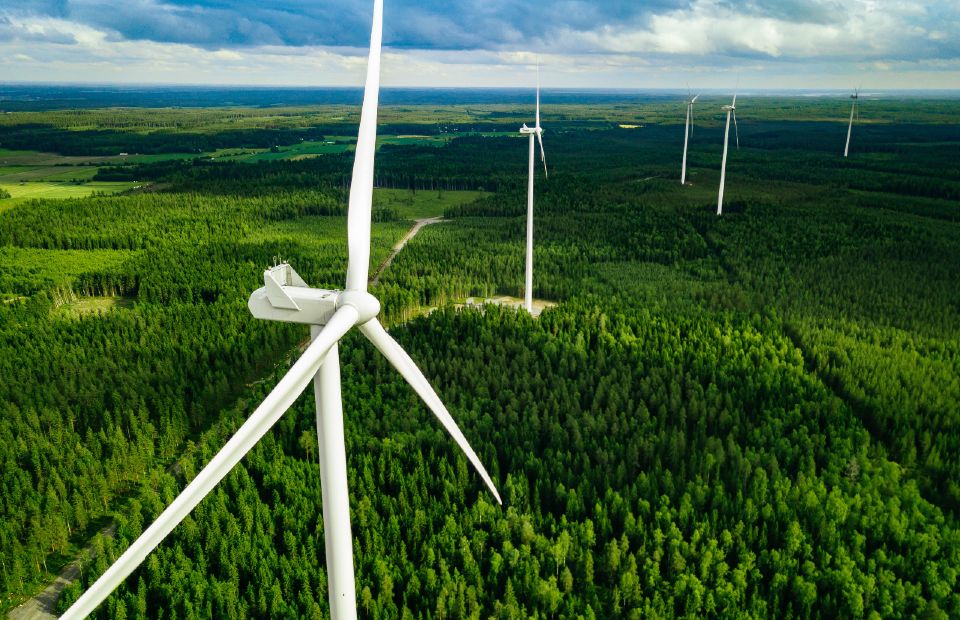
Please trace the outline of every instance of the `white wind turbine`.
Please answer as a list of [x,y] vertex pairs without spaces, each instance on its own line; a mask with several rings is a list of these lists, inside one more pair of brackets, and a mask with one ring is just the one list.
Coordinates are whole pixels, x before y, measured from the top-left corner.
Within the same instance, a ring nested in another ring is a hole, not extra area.
[[729,132],[731,117],[733,117],[736,135],[737,148],[739,149],[739,140],[738,129],[735,112],[737,95],[735,94],[731,105],[722,107],[722,110],[727,112],[726,124],[720,182],[717,211],[717,216],[722,215],[723,200],[725,185],[725,178],[729,138]]
[[381,303],[367,291],[370,247],[372,198],[382,32],[383,0],[374,0],[373,24],[364,98],[350,194],[348,218],[348,264],[345,291],[310,289],[288,263],[264,271],[265,286],[251,294],[248,306],[256,318],[311,325],[312,343],[240,429],[147,530],[115,562],[61,617],[70,619],[83,618],[94,610],[234,467],[252,449],[313,381],[315,386],[330,614],[336,620],[352,620],[357,617],[338,350],[338,341],[356,325],[417,392],[472,463],[499,503],[501,499],[490,477],[434,390],[409,356],[376,319]]
[[540,88],[539,64],[537,70],[537,86],[535,127],[529,128],[525,123],[520,130],[521,135],[529,135],[528,198],[527,221],[524,306],[527,311],[532,313],[533,269],[533,217],[534,195],[535,161],[535,140],[539,142],[540,149],[546,178],[548,175],[542,138],[542,129],[540,123]]
[[852,103],[845,148],[844,153],[844,158],[848,157],[850,143],[852,132],[852,127],[859,98],[859,88],[856,88],[854,94],[850,96]]
[[692,133],[692,124],[693,108],[694,104],[700,95],[689,98],[689,92],[688,94],[685,131],[685,137],[683,155],[681,185],[685,184],[688,146],[688,141],[689,137]]

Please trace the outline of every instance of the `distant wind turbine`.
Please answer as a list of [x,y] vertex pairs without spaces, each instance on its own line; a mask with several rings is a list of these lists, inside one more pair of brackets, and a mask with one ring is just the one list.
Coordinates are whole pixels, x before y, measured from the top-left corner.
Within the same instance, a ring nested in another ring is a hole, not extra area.
[[542,138],[542,129],[540,123],[540,87],[539,64],[537,71],[537,86],[535,127],[531,128],[524,124],[520,130],[520,134],[529,136],[528,196],[526,249],[524,308],[532,314],[533,269],[533,228],[534,222],[533,217],[534,195],[535,161],[535,138],[539,145],[546,178],[548,175]]
[[852,132],[852,128],[859,98],[859,88],[856,88],[854,94],[850,96],[852,103],[845,148],[844,153],[844,158],[848,157]]
[[725,178],[729,138],[729,132],[731,117],[732,115],[735,128],[737,149],[739,149],[739,140],[738,129],[735,112],[737,95],[735,94],[731,105],[722,107],[727,113],[722,162],[717,211],[717,216],[722,215],[722,211],[725,183]]
[[383,0],[375,0],[367,76],[350,193],[348,217],[348,262],[345,291],[310,289],[289,264],[281,264],[264,271],[265,286],[251,294],[248,307],[256,318],[311,325],[312,342],[289,371],[229,441],[162,514],[61,617],[69,619],[84,618],[94,610],[200,502],[263,437],[313,380],[316,400],[329,605],[333,620],[355,620],[357,616],[338,349],[338,342],[356,326],[404,377],[443,425],[478,472],[499,503],[501,499],[489,475],[432,387],[413,361],[376,319],[381,303],[367,291],[370,248],[372,199],[383,14]]
[[681,185],[685,184],[686,174],[686,169],[688,146],[688,140],[692,132],[692,124],[693,108],[695,101],[699,98],[700,94],[689,99],[689,94],[688,94],[685,131],[685,135],[682,168]]

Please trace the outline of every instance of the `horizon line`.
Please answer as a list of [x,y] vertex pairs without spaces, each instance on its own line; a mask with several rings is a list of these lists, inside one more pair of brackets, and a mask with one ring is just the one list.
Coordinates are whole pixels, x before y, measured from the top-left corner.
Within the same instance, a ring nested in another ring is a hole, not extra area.
[[[5,87],[59,87],[82,88],[86,87],[115,88],[187,88],[210,91],[240,88],[244,89],[321,90],[363,90],[363,85],[314,85],[237,83],[233,84],[213,84],[186,82],[118,82],[98,81],[82,82],[38,81],[0,81],[0,91]],[[542,91],[564,92],[609,93],[684,92],[690,89],[687,85],[664,87],[599,87],[551,86],[543,85]],[[382,87],[382,90],[398,91],[407,90],[440,91],[529,91],[531,87],[503,86],[433,86],[399,85]],[[829,87],[806,86],[802,87],[781,87],[751,88],[743,93],[776,93],[805,92],[845,93],[852,89]],[[911,88],[880,88],[860,89],[880,93],[960,93],[960,88],[915,87]],[[703,87],[695,89],[702,92],[728,92],[730,88],[718,87]]]

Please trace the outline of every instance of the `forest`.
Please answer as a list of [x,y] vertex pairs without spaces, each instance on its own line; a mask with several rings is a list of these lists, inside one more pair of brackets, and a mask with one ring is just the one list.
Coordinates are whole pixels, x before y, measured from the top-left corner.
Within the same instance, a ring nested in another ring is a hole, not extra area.
[[[495,304],[465,307],[465,300],[522,295],[527,143],[514,135],[526,106],[397,106],[386,109],[380,136],[443,136],[440,142],[383,139],[378,153],[371,267],[379,266],[417,218],[443,215],[445,223],[424,228],[381,274],[375,288],[384,321],[434,385],[500,488],[505,504],[499,507],[415,394],[365,340],[349,335],[341,351],[358,610],[362,618],[960,618],[960,165],[960,101],[877,100],[855,128],[850,158],[843,159],[844,100],[777,98],[738,101],[741,147],[729,154],[725,215],[715,216],[722,134],[720,98],[707,98],[690,148],[688,186],[679,183],[684,107],[663,98],[626,104],[560,104],[543,108],[549,177],[537,176],[534,297],[556,303],[538,318]],[[30,165],[60,168],[64,157],[91,182],[128,183],[127,191],[76,198],[0,199],[0,610],[9,611],[50,584],[66,565],[78,560],[81,574],[59,597],[57,612],[67,608],[203,467],[286,371],[308,335],[304,328],[254,320],[245,305],[265,269],[282,256],[314,287],[343,287],[350,150],[246,162],[222,155],[224,149],[267,149],[355,134],[355,109],[340,104],[265,111],[256,108],[39,110],[6,114],[0,126],[2,155],[43,152]],[[313,397],[302,397],[265,439],[97,611],[100,618],[328,618],[322,511]],[[0,193],[19,170],[0,166]]]

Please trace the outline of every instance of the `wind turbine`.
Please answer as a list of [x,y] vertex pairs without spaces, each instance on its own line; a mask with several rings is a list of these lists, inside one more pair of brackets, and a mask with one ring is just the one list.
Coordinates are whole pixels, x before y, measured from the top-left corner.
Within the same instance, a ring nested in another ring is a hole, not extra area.
[[683,155],[681,183],[683,185],[685,184],[687,155],[688,149],[688,139],[692,132],[692,125],[693,105],[700,95],[689,98],[689,92],[688,94],[685,131],[685,137]]
[[852,103],[848,131],[844,153],[844,158],[848,157],[850,143],[852,132],[852,127],[859,98],[859,88],[856,88],[854,94],[850,96]]
[[540,123],[540,72],[538,63],[537,72],[537,86],[535,127],[531,128],[524,123],[520,130],[520,135],[529,135],[528,198],[527,222],[524,308],[532,314],[533,266],[533,216],[534,194],[535,160],[535,139],[539,142],[540,150],[546,178],[548,175],[542,138],[542,129]]
[[726,124],[722,162],[717,211],[718,216],[722,215],[722,211],[725,182],[725,178],[729,138],[729,132],[731,117],[732,115],[735,128],[737,149],[739,149],[739,142],[738,129],[735,112],[737,95],[735,94],[731,105],[722,107],[722,110],[727,112]]
[[374,0],[373,23],[364,97],[350,193],[348,220],[348,262],[345,291],[310,289],[289,264],[279,264],[264,272],[264,287],[252,293],[247,306],[256,318],[311,325],[312,343],[239,430],[147,530],[122,555],[61,617],[69,619],[83,618],[93,611],[234,467],[251,450],[313,381],[315,386],[330,614],[334,620],[353,620],[357,617],[338,350],[338,342],[354,327],[358,327],[416,391],[472,463],[497,500],[502,503],[490,477],[434,390],[409,356],[376,319],[381,303],[367,291],[370,248],[372,199],[383,16],[383,0]]

